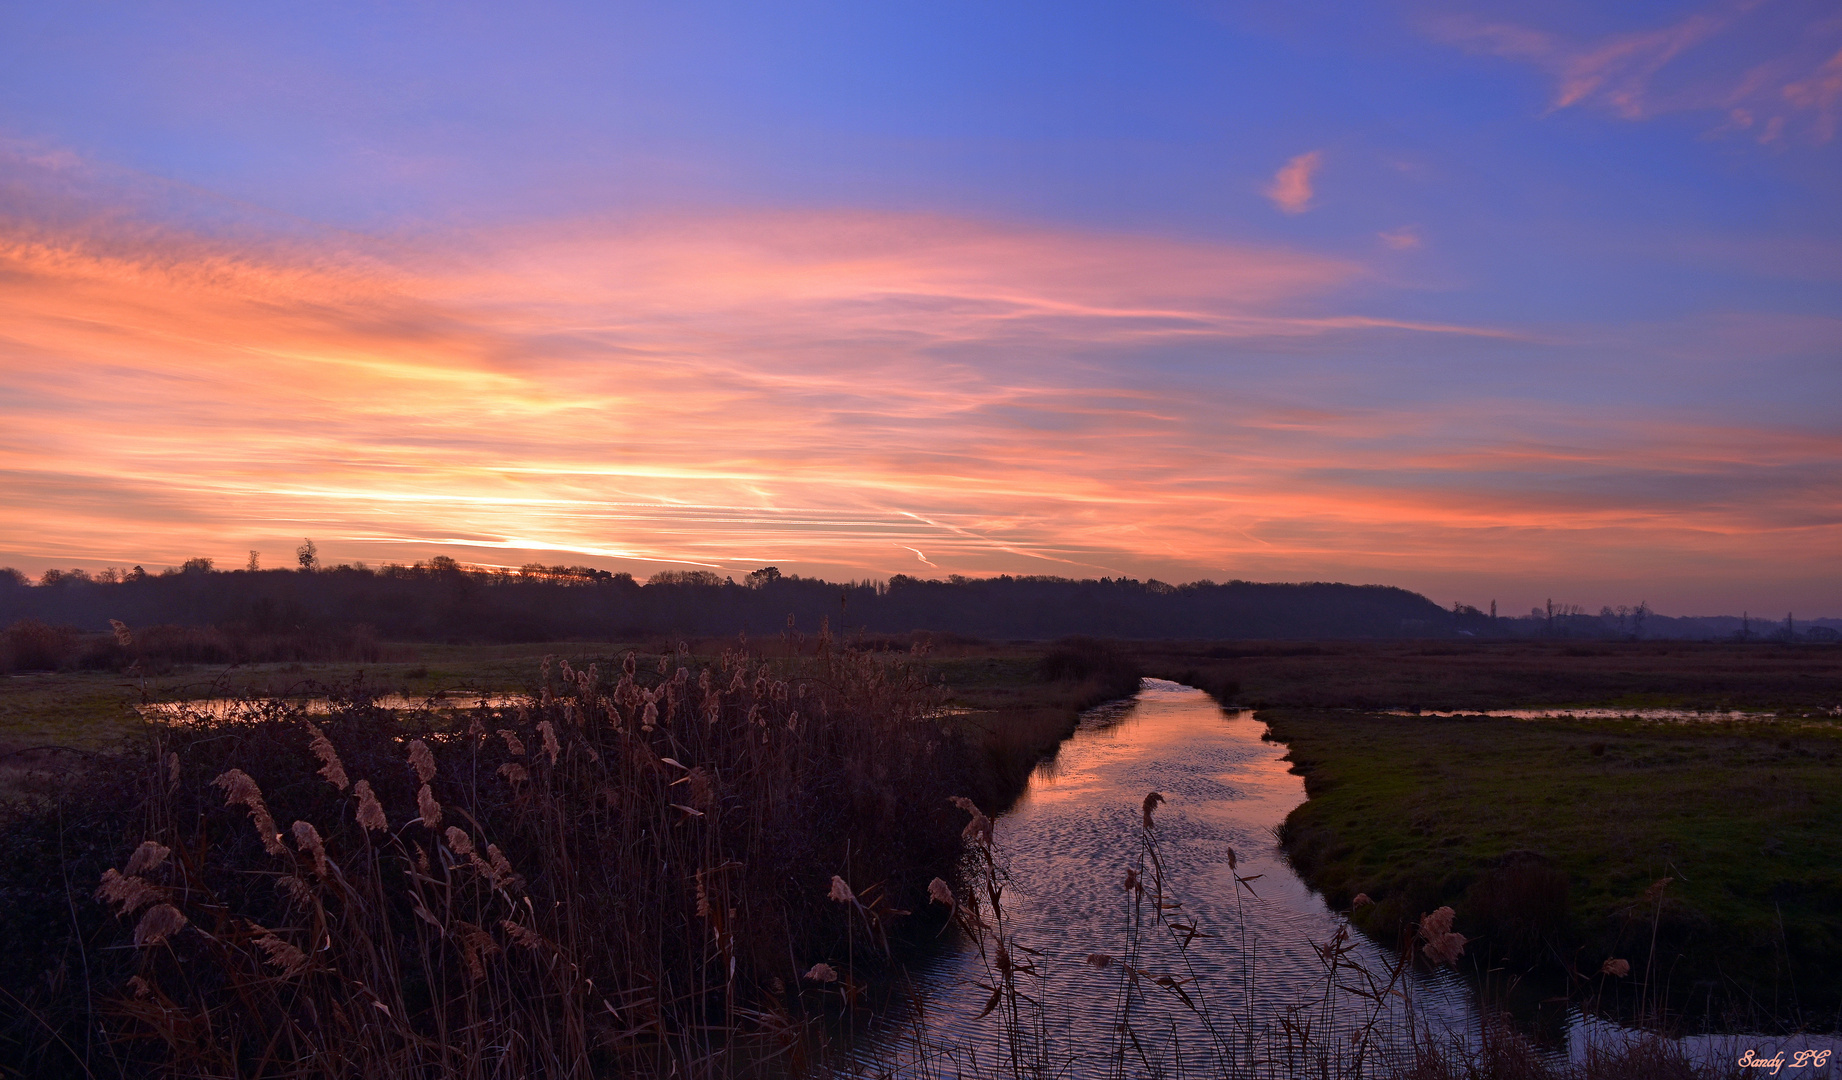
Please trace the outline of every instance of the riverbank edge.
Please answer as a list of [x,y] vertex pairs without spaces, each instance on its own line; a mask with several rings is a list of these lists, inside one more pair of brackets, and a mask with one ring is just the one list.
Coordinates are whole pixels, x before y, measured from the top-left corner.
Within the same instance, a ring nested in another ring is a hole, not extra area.
[[[1523,849],[1484,859],[1458,849],[1442,866],[1422,868],[1416,887],[1378,891],[1372,902],[1352,907],[1363,890],[1354,835],[1327,819],[1327,797],[1340,780],[1299,746],[1300,734],[1284,727],[1288,716],[1328,710],[1259,707],[1253,715],[1269,729],[1263,738],[1285,745],[1292,772],[1302,777],[1307,797],[1274,831],[1278,848],[1301,879],[1380,946],[1390,949],[1424,912],[1445,905],[1456,909],[1459,929],[1474,932],[1469,964],[1481,988],[1494,983],[1514,993],[1540,987],[1590,995],[1594,1009],[1625,1020],[1718,1030],[1842,1031],[1842,991],[1812,985],[1811,972],[1842,970],[1842,938],[1830,935],[1794,963],[1783,941],[1722,950],[1683,971],[1689,937],[1733,942],[1722,926],[1661,890],[1652,909],[1631,905],[1585,926],[1568,904],[1568,876],[1547,851]],[[1154,665],[1148,675],[1196,686],[1227,710],[1248,708],[1234,702],[1240,684],[1161,669]],[[1681,947],[1662,975],[1665,994],[1653,996],[1640,986],[1651,941]],[[1772,966],[1774,985],[1763,1000],[1732,973],[1762,963]],[[1599,970],[1603,960],[1628,958],[1636,978],[1621,984]],[[1667,997],[1680,981],[1702,996]],[[1340,720],[1357,721],[1368,714],[1334,709]],[[1724,1005],[1713,992],[1718,987],[1729,998]],[[1778,993],[1789,981],[1790,1002]],[[1383,817],[1371,803],[1370,817]]]

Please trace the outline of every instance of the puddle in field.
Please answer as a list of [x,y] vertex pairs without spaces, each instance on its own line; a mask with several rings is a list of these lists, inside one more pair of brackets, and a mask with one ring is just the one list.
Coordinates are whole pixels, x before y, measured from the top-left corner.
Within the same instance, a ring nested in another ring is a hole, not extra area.
[[[142,716],[159,719],[208,721],[228,719],[260,712],[279,703],[299,708],[311,715],[328,715],[336,704],[328,698],[289,698],[214,698],[144,704],[136,707]],[[452,692],[429,696],[412,697],[400,694],[383,694],[371,699],[376,707],[399,712],[450,711],[481,707],[496,708],[514,705],[525,699],[527,695],[509,694],[482,694],[475,692]]]
[[[1388,710],[1383,715],[1437,717],[1481,717],[1535,720],[1550,719],[1573,720],[1636,720],[1687,723],[1725,723],[1767,721],[1779,719],[1779,713],[1732,710],[1692,710],[1657,708],[1554,708],[1437,711]],[[1842,716],[1842,705],[1826,711],[1828,715]]]

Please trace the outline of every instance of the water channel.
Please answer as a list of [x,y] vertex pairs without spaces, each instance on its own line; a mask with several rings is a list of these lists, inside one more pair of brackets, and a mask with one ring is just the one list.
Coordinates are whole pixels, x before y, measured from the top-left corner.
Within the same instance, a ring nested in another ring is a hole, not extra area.
[[[1124,955],[1129,896],[1121,887],[1125,871],[1143,860],[1140,801],[1153,790],[1168,800],[1155,813],[1169,896],[1183,903],[1176,920],[1212,933],[1180,951],[1166,930],[1152,929],[1140,966],[1153,975],[1188,979],[1183,991],[1214,1018],[1205,1026],[1176,995],[1154,988],[1131,1022],[1138,1041],[1127,1074],[1293,1076],[1300,1028],[1309,1026],[1311,1043],[1346,1055],[1375,1007],[1344,991],[1326,997],[1326,966],[1317,947],[1331,940],[1344,921],[1291,871],[1276,846],[1273,828],[1306,797],[1301,782],[1250,710],[1226,711],[1198,689],[1147,679],[1136,698],[1092,710],[1053,760],[1039,769],[1021,800],[996,822],[994,848],[1009,874],[1003,901],[1018,943],[1037,952],[1042,979],[1025,978],[1019,987],[1045,1004],[1039,1018],[1024,1010],[1030,1052],[1059,1076],[1106,1075],[1115,1045],[1120,964],[1092,967],[1089,954]],[[912,1075],[986,1075],[1009,1054],[997,1013],[978,1017],[990,997],[991,972],[976,950],[966,945],[939,956],[917,973],[925,1008],[870,1053],[883,1064],[928,1054],[928,1067],[897,1068]],[[1407,971],[1384,998],[1385,1017],[1367,1036],[1370,1059],[1397,1050],[1408,1020],[1440,1039],[1475,1040],[1480,1014],[1471,985],[1448,969]],[[1550,1052],[1557,1057],[1582,1055],[1588,1041],[1620,1038],[1620,1028],[1573,1013],[1564,1019]],[[1836,1045],[1836,1040],[1722,1038],[1696,1040],[1697,1052],[1714,1060],[1744,1051]],[[1348,959],[1381,976],[1393,958],[1357,932]],[[1366,988],[1366,978],[1345,967],[1338,981]],[[1802,1077],[1831,1075],[1832,1066],[1780,1074]]]

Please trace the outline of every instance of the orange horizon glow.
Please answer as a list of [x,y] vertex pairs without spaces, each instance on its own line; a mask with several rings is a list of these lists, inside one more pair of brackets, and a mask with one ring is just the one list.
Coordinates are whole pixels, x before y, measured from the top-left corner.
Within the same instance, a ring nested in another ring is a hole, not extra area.
[[[890,213],[736,211],[613,221],[555,222],[388,243],[287,241],[113,224],[102,214],[0,230],[0,324],[13,394],[0,443],[0,561],[24,568],[176,563],[198,555],[239,567],[250,548],[276,568],[310,535],[327,562],[506,552],[509,563],[587,561],[640,574],[683,565],[739,575],[763,565],[834,578],[1008,574],[1381,582],[1475,603],[1569,587],[1595,603],[1718,604],[1737,583],[1732,567],[1769,550],[1787,575],[1764,589],[1800,588],[1842,548],[1836,473],[1842,433],[1586,409],[1532,423],[1525,401],[1478,394],[1432,409],[1360,393],[1304,393],[1317,350],[1418,343],[1518,349],[1544,337],[1524,328],[1377,317],[1350,300],[1379,273],[1361,262],[1285,250]],[[1178,347],[1234,359],[1240,383],[1119,360]]]

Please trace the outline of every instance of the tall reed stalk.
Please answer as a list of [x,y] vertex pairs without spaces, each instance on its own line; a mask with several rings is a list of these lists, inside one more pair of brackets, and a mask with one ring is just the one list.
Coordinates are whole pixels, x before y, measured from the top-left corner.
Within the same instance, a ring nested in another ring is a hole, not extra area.
[[85,971],[94,980],[104,1051],[42,1044],[36,1061],[52,1072],[198,1077],[736,1076],[798,1071],[816,1057],[828,1008],[855,1004],[891,966],[892,942],[933,931],[903,918],[925,902],[929,877],[954,871],[960,829],[945,798],[964,778],[972,755],[939,716],[939,693],[915,663],[834,649],[821,639],[815,656],[769,663],[737,650],[701,667],[684,652],[584,669],[545,660],[540,691],[519,705],[401,718],[352,693],[320,718],[286,702],[252,702],[231,718],[159,726],[117,863],[88,887],[112,916]]

